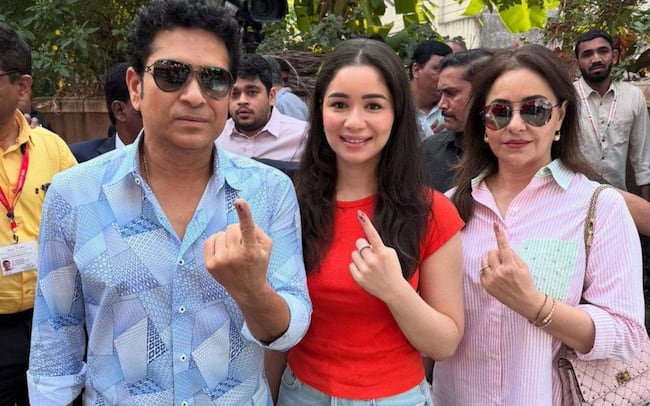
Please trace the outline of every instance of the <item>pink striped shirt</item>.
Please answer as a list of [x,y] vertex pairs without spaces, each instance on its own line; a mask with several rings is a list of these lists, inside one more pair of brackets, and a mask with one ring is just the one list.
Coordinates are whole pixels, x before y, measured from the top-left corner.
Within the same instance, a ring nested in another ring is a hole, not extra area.
[[[595,324],[595,343],[590,353],[578,355],[581,359],[628,358],[636,351],[645,337],[641,250],[637,232],[622,197],[613,189],[606,189],[599,196],[596,208],[595,232],[588,265],[585,267],[584,224],[591,196],[597,185],[582,175],[574,173],[557,160],[541,169],[525,189],[511,202],[505,218],[500,215],[492,195],[480,176],[474,180],[472,195],[476,202],[474,215],[461,233],[464,250],[465,329],[465,334],[454,357],[435,365],[432,391],[435,405],[561,405],[561,385],[557,367],[557,357],[561,344],[544,330],[534,327],[527,320],[492,297],[482,288],[479,278],[480,259],[490,250],[497,248],[492,225],[497,221],[504,226],[510,244],[525,261],[539,290],[587,312]],[[584,298],[592,304],[579,304],[584,283]]]

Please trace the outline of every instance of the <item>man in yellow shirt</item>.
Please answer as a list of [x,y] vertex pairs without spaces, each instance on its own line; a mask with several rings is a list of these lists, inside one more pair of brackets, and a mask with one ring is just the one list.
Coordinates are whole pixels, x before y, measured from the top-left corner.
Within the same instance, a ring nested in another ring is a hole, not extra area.
[[0,405],[28,405],[26,382],[30,341],[32,310],[35,292],[37,254],[36,249],[42,205],[47,188],[54,174],[76,164],[75,159],[64,141],[57,135],[41,127],[31,128],[24,116],[17,108],[19,99],[30,91],[32,82],[31,71],[31,51],[24,41],[6,24],[0,22],[0,115],[0,258],[10,265],[1,267],[0,287]]

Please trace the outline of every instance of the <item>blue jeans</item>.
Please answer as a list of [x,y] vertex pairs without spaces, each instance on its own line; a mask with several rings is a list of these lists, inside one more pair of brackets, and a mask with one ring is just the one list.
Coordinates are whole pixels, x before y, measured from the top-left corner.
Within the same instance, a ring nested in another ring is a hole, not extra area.
[[313,406],[320,405],[343,406],[364,406],[368,405],[379,406],[428,406],[432,405],[430,384],[424,379],[419,385],[397,395],[376,399],[362,400],[348,399],[332,397],[313,388],[297,379],[288,365],[284,371],[282,376],[277,405],[280,406]]

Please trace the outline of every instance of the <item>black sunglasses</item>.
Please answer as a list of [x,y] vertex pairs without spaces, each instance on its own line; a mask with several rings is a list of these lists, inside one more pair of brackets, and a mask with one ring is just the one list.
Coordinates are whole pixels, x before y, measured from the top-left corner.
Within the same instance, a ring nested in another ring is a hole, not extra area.
[[484,107],[482,116],[485,127],[491,130],[499,130],[505,128],[511,120],[514,112],[518,111],[522,120],[528,124],[537,127],[541,127],[548,123],[552,115],[552,110],[556,107],[560,106],[561,102],[554,106],[546,98],[540,97],[522,102],[520,109],[513,109],[511,103],[495,102]]
[[214,99],[221,99],[227,96],[233,83],[233,78],[229,71],[219,67],[209,66],[201,66],[194,70],[192,65],[168,59],[161,59],[146,67],[145,72],[151,73],[158,88],[166,92],[173,92],[179,90],[187,84],[193,75],[196,77],[201,88],[206,95]]
[[2,73],[0,73],[0,77],[7,75],[11,75],[11,74],[19,72],[18,70],[10,70]]

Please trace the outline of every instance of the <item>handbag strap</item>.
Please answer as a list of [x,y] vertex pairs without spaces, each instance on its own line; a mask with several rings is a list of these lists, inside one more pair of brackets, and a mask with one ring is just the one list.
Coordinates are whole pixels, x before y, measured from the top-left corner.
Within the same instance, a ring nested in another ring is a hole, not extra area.
[[612,187],[611,185],[601,184],[595,190],[592,194],[584,227],[584,239],[585,243],[586,261],[588,259],[593,241],[593,236],[595,224],[595,212],[597,200],[598,196],[602,190]]

